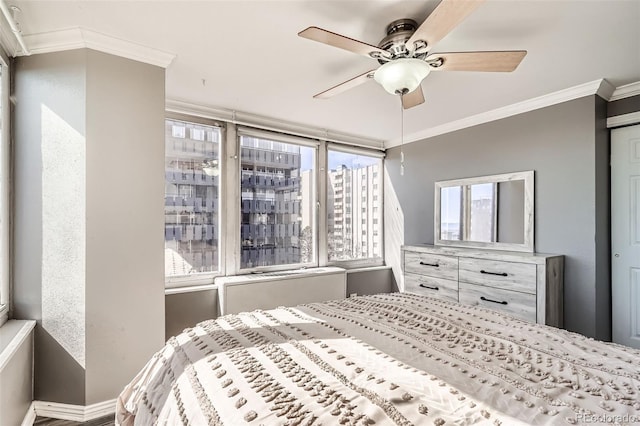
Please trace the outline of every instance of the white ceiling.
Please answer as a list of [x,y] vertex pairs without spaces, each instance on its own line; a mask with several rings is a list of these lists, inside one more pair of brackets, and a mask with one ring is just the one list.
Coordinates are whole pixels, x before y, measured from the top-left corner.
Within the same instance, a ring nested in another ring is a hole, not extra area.
[[[120,39],[176,55],[166,72],[166,97],[201,105],[229,109],[378,140],[397,140],[400,130],[400,101],[372,81],[328,100],[312,99],[314,94],[375,67],[377,63],[371,59],[298,37],[297,32],[314,25],[375,45],[384,37],[386,24],[396,19],[410,17],[421,23],[439,1],[373,0],[349,1],[324,0],[254,1],[48,1],[4,0],[9,5],[18,5],[22,11],[16,17],[25,36],[80,27]],[[514,73],[433,72],[422,82],[426,103],[405,112],[405,139],[436,126],[603,78],[615,87],[640,81],[640,0],[553,0],[489,0],[433,48],[433,52],[525,49],[529,53]]]

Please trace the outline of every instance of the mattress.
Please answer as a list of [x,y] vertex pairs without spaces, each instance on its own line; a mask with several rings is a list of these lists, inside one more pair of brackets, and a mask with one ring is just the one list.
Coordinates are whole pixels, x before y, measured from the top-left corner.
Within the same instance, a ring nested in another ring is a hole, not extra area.
[[596,341],[574,333],[524,321],[494,311],[407,293],[392,293],[230,315],[203,322],[171,339],[159,350],[119,396],[116,417],[117,424],[268,425],[411,425],[482,424],[505,425],[531,424],[640,423],[640,351],[618,345]]

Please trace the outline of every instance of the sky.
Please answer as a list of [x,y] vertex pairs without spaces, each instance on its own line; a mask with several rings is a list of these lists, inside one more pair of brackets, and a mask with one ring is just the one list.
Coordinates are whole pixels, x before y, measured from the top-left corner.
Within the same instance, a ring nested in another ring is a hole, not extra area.
[[[356,168],[365,167],[377,163],[380,159],[373,157],[361,156],[349,153],[345,153],[336,151],[329,151],[328,160],[328,166],[329,170],[334,170],[342,165],[345,165],[349,168]],[[309,170],[312,166],[314,149],[303,147],[301,151],[302,162],[301,166],[302,170]]]
[[[441,221],[449,223],[458,223],[460,220],[461,198],[461,186],[455,186],[453,187],[443,187],[441,193]],[[471,196],[473,201],[474,200],[493,197],[493,183],[489,183],[485,184],[478,184],[472,185]]]

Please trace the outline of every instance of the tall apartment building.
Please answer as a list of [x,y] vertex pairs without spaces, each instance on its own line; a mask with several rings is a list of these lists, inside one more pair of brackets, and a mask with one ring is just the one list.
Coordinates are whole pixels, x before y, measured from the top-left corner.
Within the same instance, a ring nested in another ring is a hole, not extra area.
[[344,165],[329,171],[327,200],[328,206],[328,226],[329,260],[347,260],[363,258],[374,258],[382,256],[382,235],[381,210],[382,206],[381,197],[381,188],[378,187],[380,168],[378,164],[350,168]]
[[221,133],[218,128],[170,120],[166,120],[165,127],[165,272],[167,276],[214,271],[218,269],[219,257],[218,249],[219,227],[218,216],[219,204],[219,177],[206,174],[203,170],[203,159],[218,159]]
[[[312,169],[314,148],[242,135],[240,139],[240,267],[244,269],[280,265],[309,263],[315,260],[314,232],[316,228],[315,173]],[[166,276],[172,276],[219,270],[218,240],[220,235],[219,212],[219,186],[218,167],[221,132],[219,128],[172,120],[166,120],[165,189],[165,254]],[[358,167],[342,166],[328,173],[328,224],[329,260],[334,261],[381,257],[381,193],[378,183],[379,164]],[[215,162],[215,167],[206,167],[209,161]]]
[[301,146],[245,136],[241,136],[241,210],[242,214],[241,227],[241,268],[250,268],[286,264],[304,263],[313,260],[301,252],[302,220],[301,202],[302,198]]

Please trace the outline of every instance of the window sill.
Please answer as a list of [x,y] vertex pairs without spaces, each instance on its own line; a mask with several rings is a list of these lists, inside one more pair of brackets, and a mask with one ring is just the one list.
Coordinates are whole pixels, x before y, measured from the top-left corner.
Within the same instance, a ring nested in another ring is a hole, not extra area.
[[328,263],[328,266],[333,266],[342,268],[348,271],[353,270],[367,269],[379,267],[385,268],[384,259],[375,260],[371,259],[355,259],[357,260],[333,261]]
[[[333,266],[310,268],[305,268],[267,272],[249,273],[234,275],[217,277],[217,281],[227,284],[232,284],[238,282],[244,282],[248,280],[255,281],[295,278],[297,277],[314,275],[326,273],[334,273],[338,271],[344,270],[347,274],[391,269],[391,266],[381,265],[364,266],[351,269],[345,269],[334,264]],[[165,295],[172,295],[202,291],[219,290],[219,284],[212,284],[207,284],[165,288]]]
[[219,273],[203,273],[201,274],[196,274],[190,275],[169,277],[165,277],[165,288],[169,290],[194,287],[206,285],[211,285],[216,277],[222,275]]
[[9,320],[0,327],[0,370],[1,372],[4,368],[31,333],[37,322],[33,320]]
[[383,270],[387,270],[391,269],[391,266],[385,265],[382,265],[378,266],[373,266],[348,269],[346,271],[347,274],[353,273],[364,272]]
[[168,288],[165,289],[165,296],[170,295],[180,294],[187,293],[202,291],[217,290],[219,285],[213,284],[204,284],[202,285],[197,285],[187,286]]

